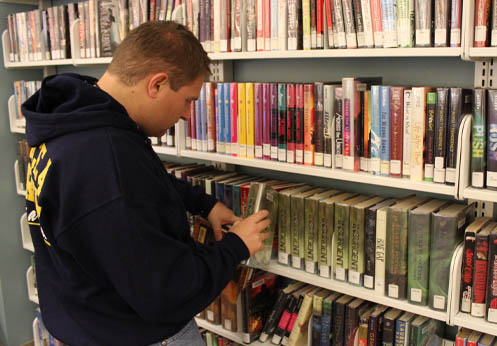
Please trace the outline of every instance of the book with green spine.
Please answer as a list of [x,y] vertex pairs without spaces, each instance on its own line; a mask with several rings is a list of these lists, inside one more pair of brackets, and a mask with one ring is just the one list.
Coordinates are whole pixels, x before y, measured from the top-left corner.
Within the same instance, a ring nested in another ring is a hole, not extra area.
[[350,213],[349,244],[349,267],[348,282],[352,284],[362,286],[365,267],[365,235],[366,213],[367,209],[383,201],[384,197],[374,197],[352,206]]
[[486,118],[487,114],[486,109],[486,89],[474,89],[473,94],[474,95],[473,102],[473,112],[472,131],[471,142],[472,146],[471,163],[471,184],[473,187],[482,188],[485,186],[486,158]]
[[410,303],[421,305],[428,305],[428,300],[429,263],[430,239],[431,219],[432,212],[436,212],[449,203],[447,201],[433,200],[425,204],[409,211],[408,232],[408,281],[407,285],[408,299]]
[[421,197],[412,197],[392,206],[387,209],[386,238],[385,278],[385,288],[388,296],[393,298],[402,299],[407,299],[407,276],[408,234],[408,220],[409,210],[427,201],[427,198]]
[[291,195],[291,237],[291,249],[292,267],[298,269],[303,269],[305,254],[305,212],[305,199],[315,194],[323,192],[323,188],[312,188],[311,190],[303,191]]
[[310,188],[310,186],[304,185],[305,186],[300,186],[294,189],[290,189],[279,192],[278,197],[279,208],[278,209],[278,263],[285,265],[290,265],[291,245],[291,201],[290,197],[292,193],[297,193],[301,191],[304,191]]
[[331,277],[332,259],[332,239],[334,232],[334,219],[335,203],[354,197],[356,195],[352,193],[341,193],[339,194],[319,202],[319,225],[318,244],[319,276],[329,278]]
[[429,298],[429,304],[431,308],[438,310],[446,310],[447,306],[447,302],[451,260],[454,251],[457,245],[462,241],[465,227],[474,219],[474,204],[467,205],[459,204],[452,204],[447,207],[432,215],[431,241],[430,250]]
[[350,210],[352,206],[365,200],[371,198],[370,196],[360,195],[355,197],[335,204],[334,226],[333,243],[333,269],[336,280],[343,281],[347,281],[347,273],[349,265],[348,261],[349,257],[348,253],[349,245]]
[[339,193],[339,191],[332,189],[316,194],[305,199],[305,271],[312,273],[316,273],[317,269],[319,249],[319,230],[320,226],[319,211],[319,202]]

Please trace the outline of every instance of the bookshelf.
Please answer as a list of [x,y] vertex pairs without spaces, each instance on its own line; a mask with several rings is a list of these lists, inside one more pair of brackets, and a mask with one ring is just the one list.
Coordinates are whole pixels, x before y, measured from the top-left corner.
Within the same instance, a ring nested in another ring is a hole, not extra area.
[[16,118],[16,106],[15,95],[13,95],[9,97],[8,102],[8,111],[9,119],[10,131],[13,133],[25,134],[25,121],[24,117],[22,120]]
[[[497,202],[497,192],[486,189],[477,189],[469,187],[467,181],[459,180],[455,186],[425,182],[413,182],[407,179],[376,176],[366,173],[353,173],[342,170],[254,159],[249,159],[214,153],[184,150],[184,131],[176,129],[175,147],[157,146],[152,147],[158,154],[234,165],[242,167],[250,167],[279,172],[297,174],[302,177],[316,177],[364,184],[365,189],[370,185],[413,191],[426,192],[456,199],[468,199],[492,202]],[[464,0],[464,8],[462,42],[462,48],[429,48],[347,49],[249,52],[209,53],[209,57],[217,63],[247,62],[274,59],[280,60],[283,65],[286,59],[308,60],[305,63],[312,64],[314,59],[371,58],[440,58],[449,57],[467,60],[483,60],[497,56],[497,48],[472,48],[472,27],[474,2]],[[458,306],[450,305],[447,312],[436,311],[426,307],[414,305],[407,302],[379,295],[371,290],[335,280],[323,278],[273,262],[267,269],[273,273],[365,299],[378,303],[434,318],[448,323],[466,327],[497,335],[497,325],[458,312]],[[8,38],[5,31],[2,35],[2,43],[4,50],[4,64],[6,68],[14,69],[23,68],[43,68],[49,66],[75,66],[108,65],[113,58],[80,58],[79,50],[74,47],[79,47],[78,22],[71,27],[71,46],[73,50],[71,59],[10,63],[8,57]],[[227,331],[218,325],[214,325],[204,320],[196,319],[199,326],[242,344],[241,334]],[[452,277],[450,295],[459,298],[459,284],[454,282],[461,265],[452,263],[455,267]],[[11,131],[15,133],[24,133],[21,127],[12,122],[11,107],[13,96],[9,100],[9,116],[11,120]],[[26,193],[20,189],[17,161],[15,167],[17,192],[22,195]],[[461,160],[463,168],[468,166],[469,158],[466,154]],[[470,143],[463,141],[461,150],[467,153]],[[270,344],[256,342],[252,345],[268,345]],[[453,263],[457,258],[457,254],[454,254]]]
[[20,220],[21,236],[23,248],[29,251],[34,253],[34,248],[31,236],[27,219],[27,214],[25,213],[21,216]]
[[28,291],[29,300],[38,305],[39,304],[38,295],[37,291],[36,286],[34,271],[32,266],[30,266],[27,271],[26,274],[27,287]]
[[19,164],[18,160],[16,160],[14,166],[14,170],[16,186],[16,190],[18,195],[26,196],[26,191],[22,186],[20,180]]
[[[195,318],[198,327],[203,328],[212,332],[243,345],[244,344],[243,339],[241,333],[235,332],[230,331],[223,328],[222,325],[216,325],[209,322],[203,319]],[[252,346],[269,346],[273,344],[269,340],[265,342],[255,341],[249,344]]]

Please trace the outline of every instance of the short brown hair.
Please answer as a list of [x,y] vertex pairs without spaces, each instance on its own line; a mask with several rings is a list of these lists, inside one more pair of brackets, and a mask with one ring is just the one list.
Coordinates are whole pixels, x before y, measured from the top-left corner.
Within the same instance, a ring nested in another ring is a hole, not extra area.
[[164,72],[168,73],[170,86],[173,90],[177,90],[181,87],[193,81],[202,74],[207,75],[211,73],[209,65],[210,59],[195,36],[183,25],[170,21],[151,21],[143,24],[131,31],[121,43],[114,53],[112,61],[108,68],[108,72],[116,76],[126,85],[134,85],[151,73]]

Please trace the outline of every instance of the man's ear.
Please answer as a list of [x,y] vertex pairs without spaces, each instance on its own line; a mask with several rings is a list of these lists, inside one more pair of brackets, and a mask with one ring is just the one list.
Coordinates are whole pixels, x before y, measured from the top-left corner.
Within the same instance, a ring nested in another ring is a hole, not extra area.
[[155,98],[158,96],[159,92],[163,90],[167,85],[168,87],[169,81],[168,74],[164,72],[159,72],[161,73],[156,73],[151,75],[149,78],[147,85],[147,92],[150,97]]

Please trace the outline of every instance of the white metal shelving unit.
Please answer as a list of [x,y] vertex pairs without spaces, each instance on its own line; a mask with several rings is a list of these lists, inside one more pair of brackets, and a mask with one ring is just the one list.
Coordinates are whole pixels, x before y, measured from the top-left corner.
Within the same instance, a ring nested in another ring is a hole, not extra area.
[[21,216],[20,220],[21,236],[23,248],[29,251],[34,253],[34,247],[31,236],[29,228],[29,226],[27,218],[27,213],[25,213]]
[[[207,330],[243,345],[244,344],[243,339],[241,333],[235,332],[230,331],[223,328],[222,325],[216,325],[209,322],[203,319],[196,318],[196,322],[198,326]],[[250,343],[251,346],[267,346],[272,345],[270,341],[267,341],[264,343],[257,341]]]
[[16,188],[17,194],[24,196],[26,195],[26,191],[21,184],[20,179],[20,171],[19,164],[18,160],[16,160],[14,166],[15,180],[16,184]]
[[20,119],[19,120],[16,116],[16,104],[15,95],[11,95],[8,100],[8,109],[9,119],[10,131],[13,133],[25,134],[25,123],[26,123],[24,118]]
[[26,274],[27,287],[28,291],[29,300],[36,304],[39,304],[37,288],[36,287],[36,281],[34,271],[32,266],[30,266],[27,271]]

